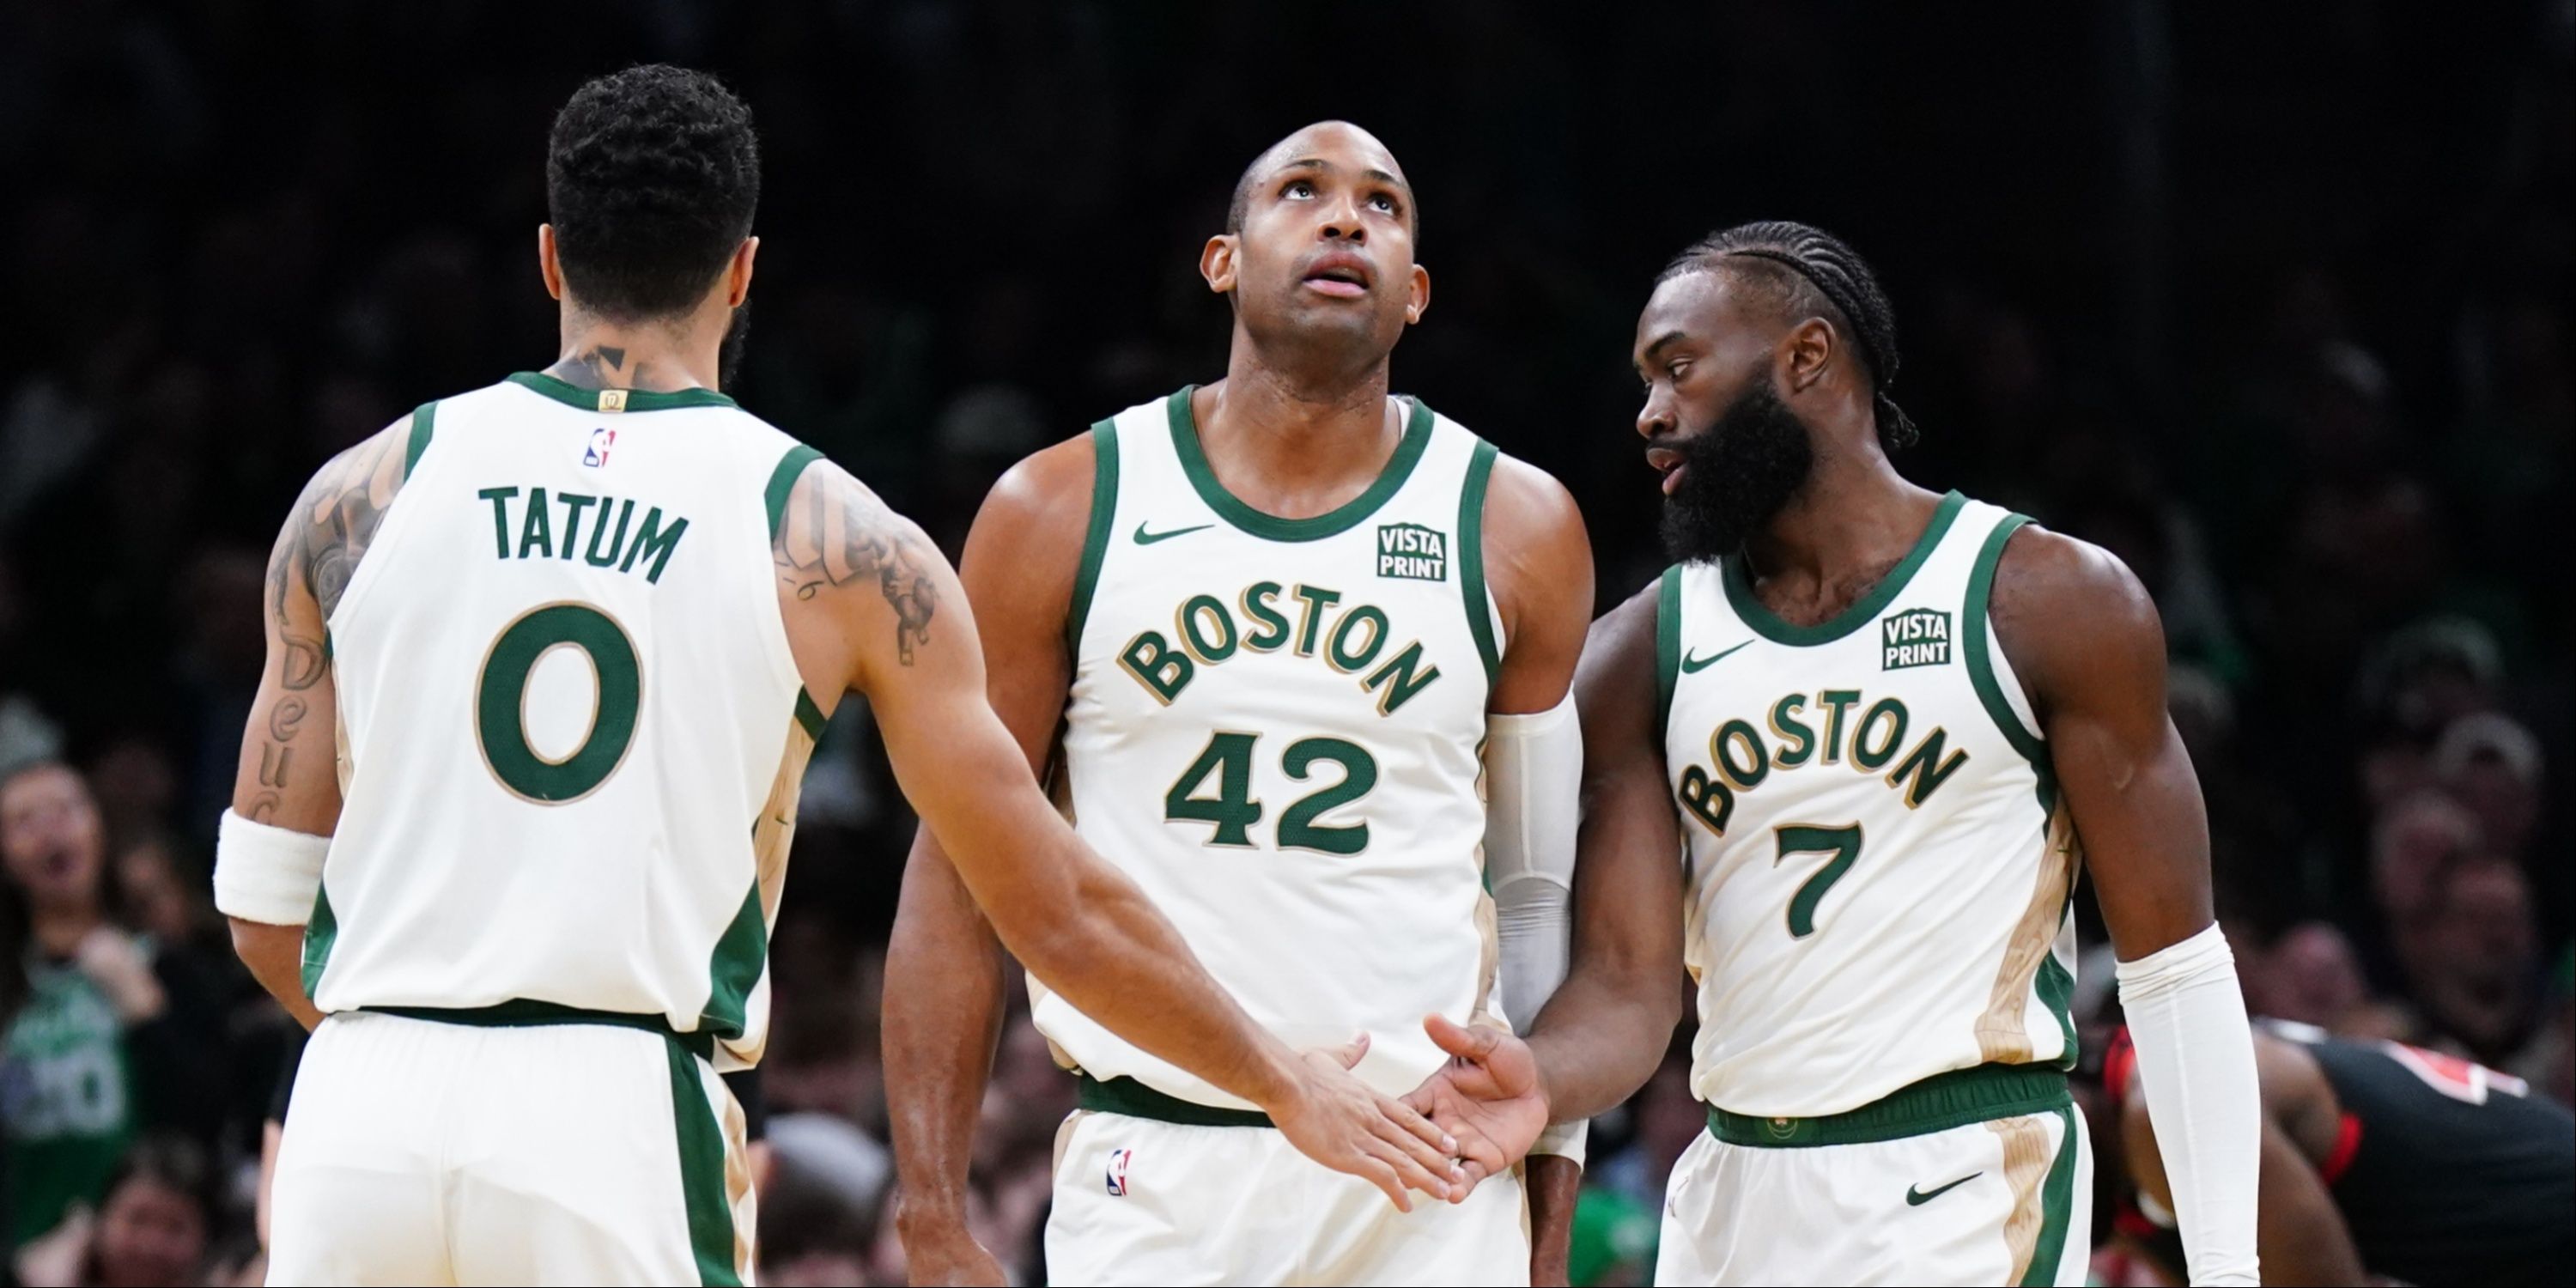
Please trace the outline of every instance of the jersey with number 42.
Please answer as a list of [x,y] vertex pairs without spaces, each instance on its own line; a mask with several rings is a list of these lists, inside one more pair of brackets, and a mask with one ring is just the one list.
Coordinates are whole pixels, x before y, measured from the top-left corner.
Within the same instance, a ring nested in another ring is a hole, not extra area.
[[1996,563],[2020,517],[1950,493],[1911,553],[1847,611],[1813,627],[1787,624],[1758,602],[1739,559],[1672,567],[1661,582],[1658,647],[1668,769],[1686,845],[1686,956],[1699,993],[1692,1087],[1700,1100],[1735,1113],[1784,1118],[1841,1114],[1937,1073],[1988,1063],[2072,1064],[2076,1043],[2067,1008],[2075,963],[2070,894],[2080,856],[2025,695],[1995,639],[1986,611]]
[[[1461,1023],[1488,1010],[1493,961],[1491,905],[1482,888],[1481,742],[1500,637],[1482,572],[1481,509],[1495,449],[1416,401],[1397,400],[1407,427],[1382,475],[1356,499],[1322,516],[1287,521],[1257,511],[1228,492],[1203,455],[1186,388],[1094,426],[1095,498],[1067,633],[1074,663],[1064,735],[1064,772],[1077,832],[1136,882],[1252,1017],[1292,1046],[1337,1045],[1366,1030],[1375,1044],[1357,1074],[1388,1093],[1408,1092],[1444,1058],[1421,1029],[1430,1012]],[[1227,1108],[1244,1102],[1126,1043],[1033,980],[1034,1020],[1065,1059],[1096,1079],[1131,1077],[1166,1095]]]
[[591,391],[536,374],[423,406],[405,441],[411,468],[328,623],[344,802],[305,943],[306,988],[325,1012],[367,1007],[485,1008],[518,1002],[661,1017],[674,1031],[711,1033],[727,1065],[757,1061],[767,1028],[766,944],[780,892],[801,771],[822,725],[789,652],[769,547],[791,483],[814,454],[714,392]]

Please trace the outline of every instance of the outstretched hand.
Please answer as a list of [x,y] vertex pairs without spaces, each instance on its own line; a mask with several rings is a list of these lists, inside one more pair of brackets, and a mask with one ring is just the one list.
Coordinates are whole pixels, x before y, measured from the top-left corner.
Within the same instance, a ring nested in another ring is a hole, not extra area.
[[1368,1049],[1369,1041],[1364,1033],[1342,1047],[1301,1051],[1296,1066],[1300,1075],[1289,1099],[1268,1109],[1274,1123],[1297,1149],[1329,1168],[1360,1177],[1377,1185],[1401,1211],[1412,1211],[1406,1190],[1418,1190],[1437,1199],[1454,1199],[1464,1184],[1463,1171],[1451,1158],[1456,1143],[1420,1113],[1397,1100],[1374,1091],[1350,1073]]
[[1508,1171],[1525,1156],[1549,1121],[1549,1106],[1538,1081],[1536,1063],[1527,1045],[1503,1029],[1485,1026],[1463,1027],[1435,1014],[1425,1018],[1426,1032],[1452,1058],[1403,1100],[1453,1139],[1464,1168],[1464,1183],[1451,1186],[1450,1202],[1457,1203],[1482,1179]]

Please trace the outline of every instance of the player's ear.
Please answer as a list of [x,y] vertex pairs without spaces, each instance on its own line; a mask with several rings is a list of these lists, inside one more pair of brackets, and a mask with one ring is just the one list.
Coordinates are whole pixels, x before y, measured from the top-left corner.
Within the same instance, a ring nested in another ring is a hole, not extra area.
[[1210,238],[1203,248],[1200,264],[1201,273],[1213,293],[1230,294],[1236,286],[1236,272],[1235,257],[1239,248],[1239,238],[1233,234],[1221,234]]
[[538,257],[542,282],[550,298],[560,301],[563,297],[563,278],[558,259],[554,234],[550,224],[541,222],[538,232]]
[[1822,319],[1810,317],[1793,326],[1781,345],[1782,379],[1789,393],[1801,392],[1821,379],[1826,365],[1839,343],[1831,326]]
[[1430,299],[1430,280],[1427,269],[1417,264],[1412,268],[1408,288],[1408,299],[1406,309],[1406,320],[1408,325],[1419,322],[1427,310]]
[[755,260],[760,240],[756,235],[745,239],[732,256],[727,271],[727,306],[738,309],[746,301],[753,274]]

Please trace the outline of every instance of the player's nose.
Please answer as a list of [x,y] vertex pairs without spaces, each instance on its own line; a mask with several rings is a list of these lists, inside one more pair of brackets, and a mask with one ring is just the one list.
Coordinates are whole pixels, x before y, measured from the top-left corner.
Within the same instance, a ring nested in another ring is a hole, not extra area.
[[1636,429],[1639,434],[1650,441],[1660,436],[1668,434],[1676,427],[1665,396],[1659,393],[1649,393],[1636,418]]
[[1346,195],[1329,204],[1324,213],[1324,219],[1318,234],[1328,240],[1344,240],[1364,244],[1366,239],[1366,225],[1355,202]]

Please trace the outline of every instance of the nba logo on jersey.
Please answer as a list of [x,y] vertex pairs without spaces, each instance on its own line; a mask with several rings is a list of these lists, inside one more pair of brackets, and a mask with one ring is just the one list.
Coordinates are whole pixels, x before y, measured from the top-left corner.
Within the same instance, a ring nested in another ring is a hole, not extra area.
[[1120,1148],[1109,1151],[1106,1173],[1106,1193],[1112,1197],[1126,1197],[1128,1190],[1127,1171],[1133,1155],[1132,1149]]
[[1951,656],[1951,614],[1940,610],[1914,609],[1894,614],[1883,620],[1883,670],[1947,664]]
[[608,462],[610,450],[616,439],[616,430],[600,426],[592,431],[582,460],[583,465],[593,467],[603,466]]

